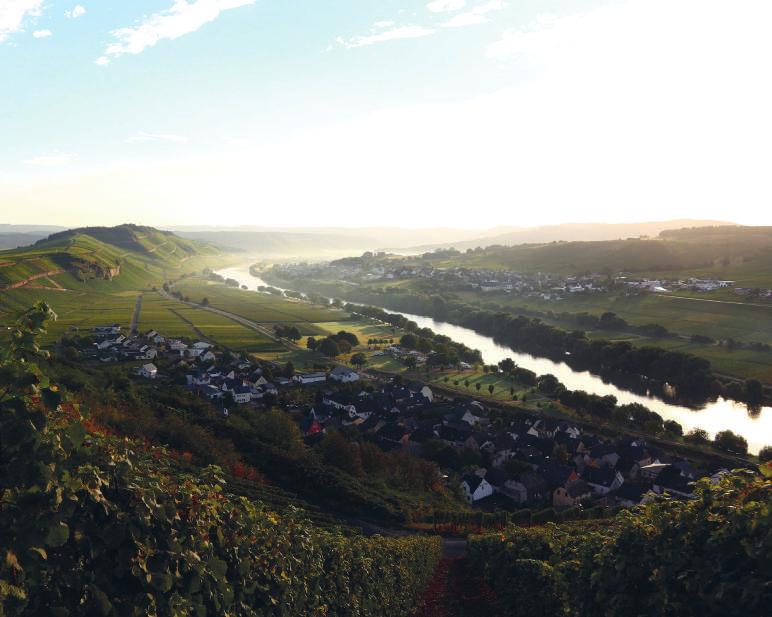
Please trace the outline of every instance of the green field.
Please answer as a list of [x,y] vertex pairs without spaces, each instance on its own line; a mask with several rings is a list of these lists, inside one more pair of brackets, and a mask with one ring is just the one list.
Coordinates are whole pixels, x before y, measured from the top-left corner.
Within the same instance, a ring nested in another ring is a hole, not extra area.
[[180,292],[194,302],[200,303],[204,297],[208,298],[211,306],[236,314],[252,321],[265,324],[292,324],[297,326],[303,334],[314,335],[324,332],[313,324],[321,322],[337,322],[345,318],[347,314],[334,308],[327,308],[301,301],[291,300],[276,296],[248,291],[199,278],[190,278],[177,283],[174,289]]

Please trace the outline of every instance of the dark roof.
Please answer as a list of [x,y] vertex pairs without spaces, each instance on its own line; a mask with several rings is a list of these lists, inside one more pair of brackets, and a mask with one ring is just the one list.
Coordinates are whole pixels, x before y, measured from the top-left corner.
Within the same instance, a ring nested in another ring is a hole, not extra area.
[[467,484],[471,493],[474,493],[481,483],[483,479],[478,476],[474,474],[468,474],[463,477],[462,483],[463,482]]
[[646,484],[636,483],[627,483],[627,482],[611,493],[611,494],[620,499],[636,503],[640,502],[643,496],[650,488],[650,486]]
[[546,490],[547,486],[545,478],[540,474],[533,472],[525,472],[517,475],[519,482],[525,486],[529,494],[529,496],[534,493],[541,493]]
[[692,493],[692,488],[689,484],[689,480],[681,475],[680,469],[671,466],[662,470],[658,475],[655,481],[655,484],[667,489],[671,489],[688,494]]
[[491,468],[486,474],[485,478],[491,485],[499,487],[504,485],[505,482],[510,479],[510,475],[505,472],[504,470],[496,468]]
[[610,487],[616,476],[616,472],[612,469],[608,467],[599,468],[587,467],[582,475],[583,479],[590,484],[606,487]]
[[385,424],[377,433],[379,438],[397,442],[401,440],[408,432],[405,428],[406,427],[395,424]]
[[568,495],[574,499],[581,496],[592,492],[592,490],[585,481],[581,479],[577,479],[566,484],[565,488]]

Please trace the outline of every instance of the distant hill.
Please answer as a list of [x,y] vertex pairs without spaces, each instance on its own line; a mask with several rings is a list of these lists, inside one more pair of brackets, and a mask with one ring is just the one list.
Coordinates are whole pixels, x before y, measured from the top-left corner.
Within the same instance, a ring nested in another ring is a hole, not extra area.
[[706,220],[676,219],[678,220],[614,224],[604,223],[571,223],[518,229],[495,235],[483,235],[469,240],[411,247],[411,252],[424,252],[436,249],[453,247],[462,250],[469,248],[485,247],[494,245],[511,246],[522,244],[537,244],[555,242],[620,240],[621,239],[658,236],[663,231],[673,229],[712,226],[732,226],[734,223]]
[[22,233],[14,232],[4,233],[0,232],[0,250],[7,249],[12,249],[24,246],[28,246],[43,238],[47,237],[48,233],[40,232],[34,232]]
[[657,238],[582,242],[557,242],[546,244],[527,244],[508,247],[496,246],[460,253],[447,250],[423,255],[424,259],[435,264],[489,268],[499,268],[525,272],[543,272],[573,274],[587,272],[654,272],[692,270],[713,270],[718,275],[733,277],[739,272],[750,270],[760,273],[769,273],[772,268],[772,227],[717,226],[663,231]]
[[342,257],[358,251],[381,250],[389,246],[402,249],[419,244],[464,242],[480,235],[499,234],[515,228],[500,227],[487,230],[466,230],[446,228],[414,229],[396,227],[332,228],[261,228],[257,227],[213,228],[181,227],[172,229],[182,237],[210,242],[222,248],[260,254],[266,257]]
[[179,237],[172,233],[148,227],[127,224],[114,227],[89,227],[60,231],[38,240],[34,244],[10,250],[0,251],[0,287],[14,287],[36,278],[65,273],[70,274],[80,281],[99,279],[109,280],[128,273],[134,279],[139,271],[176,269],[192,257],[218,254],[219,250],[208,244]]

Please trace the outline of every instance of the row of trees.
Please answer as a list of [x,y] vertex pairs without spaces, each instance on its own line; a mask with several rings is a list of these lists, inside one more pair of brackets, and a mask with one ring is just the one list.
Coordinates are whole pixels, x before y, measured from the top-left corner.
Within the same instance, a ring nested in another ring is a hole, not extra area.
[[[713,396],[724,395],[730,398],[756,404],[763,400],[763,388],[752,379],[744,386],[734,382],[724,385],[713,375],[709,361],[691,354],[654,347],[636,347],[625,341],[589,340],[582,330],[565,330],[543,323],[538,317],[516,316],[509,312],[485,310],[472,310],[466,304],[434,294],[416,292],[397,287],[382,290],[357,288],[346,292],[355,300],[365,302],[375,302],[398,310],[426,315],[472,329],[510,347],[566,363],[576,370],[591,370],[624,387],[642,391],[662,391],[672,385],[678,398],[688,402],[702,402]],[[391,314],[378,308],[347,305],[350,310],[371,316],[409,330],[416,330],[417,326],[401,315]],[[613,312],[599,318],[609,327],[622,324]],[[651,331],[650,335],[667,335],[666,331],[658,329],[658,333]],[[461,358],[470,363],[479,362],[479,358],[471,361],[460,354]]]

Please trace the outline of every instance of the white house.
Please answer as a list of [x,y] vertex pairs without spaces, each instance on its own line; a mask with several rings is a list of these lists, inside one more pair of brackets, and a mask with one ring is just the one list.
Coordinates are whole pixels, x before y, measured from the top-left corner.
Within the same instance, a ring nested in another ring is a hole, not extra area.
[[251,389],[246,386],[238,386],[233,389],[231,393],[234,403],[249,403],[251,399]]
[[155,379],[157,376],[157,367],[153,363],[149,363],[142,366],[139,370],[139,375],[146,378],[151,379]]
[[210,348],[214,346],[213,345],[209,343],[201,341],[199,341],[193,344],[193,348],[205,350]]
[[329,378],[340,383],[350,383],[359,380],[359,375],[355,371],[343,366],[336,366],[329,374]]
[[326,381],[327,377],[326,373],[321,372],[312,373],[298,374],[293,377],[293,381],[301,385],[305,385],[322,382]]
[[181,351],[185,350],[189,346],[183,342],[179,340],[171,340],[168,344],[169,348],[174,351]]
[[490,496],[493,494],[493,488],[485,479],[473,474],[465,475],[461,483],[461,487],[467,500],[470,504]]

